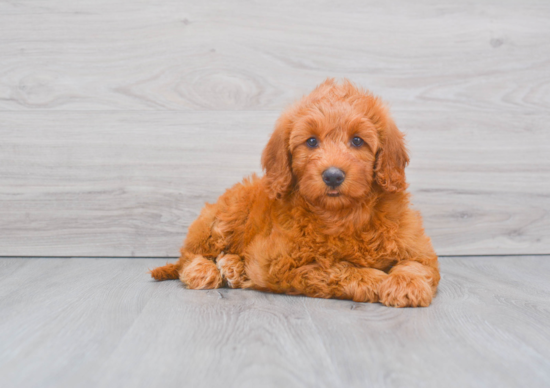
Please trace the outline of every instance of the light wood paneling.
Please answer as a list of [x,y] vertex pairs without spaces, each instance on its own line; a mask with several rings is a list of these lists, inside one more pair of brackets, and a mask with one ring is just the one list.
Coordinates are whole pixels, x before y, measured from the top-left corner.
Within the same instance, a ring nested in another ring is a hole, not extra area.
[[182,387],[366,387],[544,387],[550,385],[550,306],[547,296],[550,290],[546,275],[550,270],[550,257],[473,257],[441,259],[443,277],[438,294],[429,308],[395,309],[379,305],[268,294],[239,290],[199,291],[185,290],[179,281],[153,282],[146,273],[147,269],[165,262],[153,259],[0,259],[0,374],[4,388],[57,387]]
[[[56,256],[176,256],[188,226],[198,214],[205,201],[214,201],[227,188],[253,172],[260,173],[259,158],[278,114],[273,112],[96,112],[92,115],[86,112],[4,112],[0,127],[4,137],[0,148],[0,245],[4,255]],[[514,114],[499,117],[465,109],[458,121],[447,112],[429,111],[396,111],[397,122],[407,134],[413,160],[408,171],[414,205],[423,212],[427,229],[440,255],[483,254],[545,253],[550,251],[549,183],[550,179],[550,132],[544,130],[550,116],[520,117]],[[499,132],[492,131],[490,124],[499,127]]]
[[64,0],[0,2],[0,255],[175,256],[187,228],[205,200],[213,201],[223,190],[259,167],[259,155],[279,111],[327,77],[347,77],[390,101],[400,127],[407,132],[413,159],[408,172],[415,203],[424,213],[427,228],[439,254],[493,254],[550,253],[550,144],[549,140],[550,74],[550,3],[546,1],[486,1],[475,5],[452,1],[390,2],[359,1],[337,2],[220,2],[104,0],[75,2]]
[[550,3],[545,0],[519,2],[496,0],[473,3],[446,1],[395,1],[390,3],[360,0],[343,2],[293,1],[260,2],[248,1],[207,1],[159,0],[152,2],[125,0],[70,1],[58,0],[47,2],[22,0],[0,2],[0,109],[76,109],[273,110],[278,111],[291,101],[307,92],[327,76],[348,77],[382,95],[397,107],[468,107],[506,111],[537,111],[550,108],[550,39]]

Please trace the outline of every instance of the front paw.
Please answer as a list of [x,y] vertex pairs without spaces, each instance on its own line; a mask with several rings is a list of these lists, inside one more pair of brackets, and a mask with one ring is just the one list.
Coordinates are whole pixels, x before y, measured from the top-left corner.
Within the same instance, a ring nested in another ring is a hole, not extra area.
[[426,307],[430,305],[433,297],[433,290],[429,283],[424,277],[407,274],[391,274],[380,284],[379,291],[379,298],[380,302],[387,306],[396,307]]

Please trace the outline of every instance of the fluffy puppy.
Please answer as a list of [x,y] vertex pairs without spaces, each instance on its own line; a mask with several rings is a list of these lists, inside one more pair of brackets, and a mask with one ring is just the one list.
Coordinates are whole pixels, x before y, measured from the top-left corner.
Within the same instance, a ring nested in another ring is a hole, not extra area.
[[212,289],[224,286],[324,298],[349,299],[358,302],[379,302],[393,307],[428,306],[432,300],[440,278],[437,257],[423,229],[420,213],[411,209],[404,170],[409,161],[402,134],[395,125],[386,108],[378,98],[346,81],[341,85],[329,79],[282,114],[262,155],[262,164],[266,174],[260,178],[254,175],[226,191],[215,204],[206,204],[200,215],[191,225],[178,262],[154,269],[150,273],[156,280],[179,279],[190,289]]

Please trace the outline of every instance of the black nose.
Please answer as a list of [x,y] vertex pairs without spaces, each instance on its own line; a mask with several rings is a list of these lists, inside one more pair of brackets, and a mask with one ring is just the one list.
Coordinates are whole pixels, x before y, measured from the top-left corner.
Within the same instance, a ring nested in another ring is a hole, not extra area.
[[343,171],[335,167],[330,167],[322,173],[322,176],[323,180],[327,186],[336,187],[340,185],[341,185],[345,178],[345,175]]

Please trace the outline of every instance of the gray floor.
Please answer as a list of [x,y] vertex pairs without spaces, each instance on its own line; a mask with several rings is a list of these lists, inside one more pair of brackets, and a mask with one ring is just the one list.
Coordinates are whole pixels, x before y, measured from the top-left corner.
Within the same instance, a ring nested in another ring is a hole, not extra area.
[[0,372],[3,387],[183,387],[353,387],[357,386],[450,387],[496,386],[541,387],[550,385],[550,282],[550,257],[546,256],[503,257],[458,257],[441,259],[442,283],[432,307],[420,309],[394,309],[379,305],[276,295],[241,290],[197,291],[185,290],[178,281],[154,282],[147,276],[146,270],[165,262],[159,259],[0,259]]

